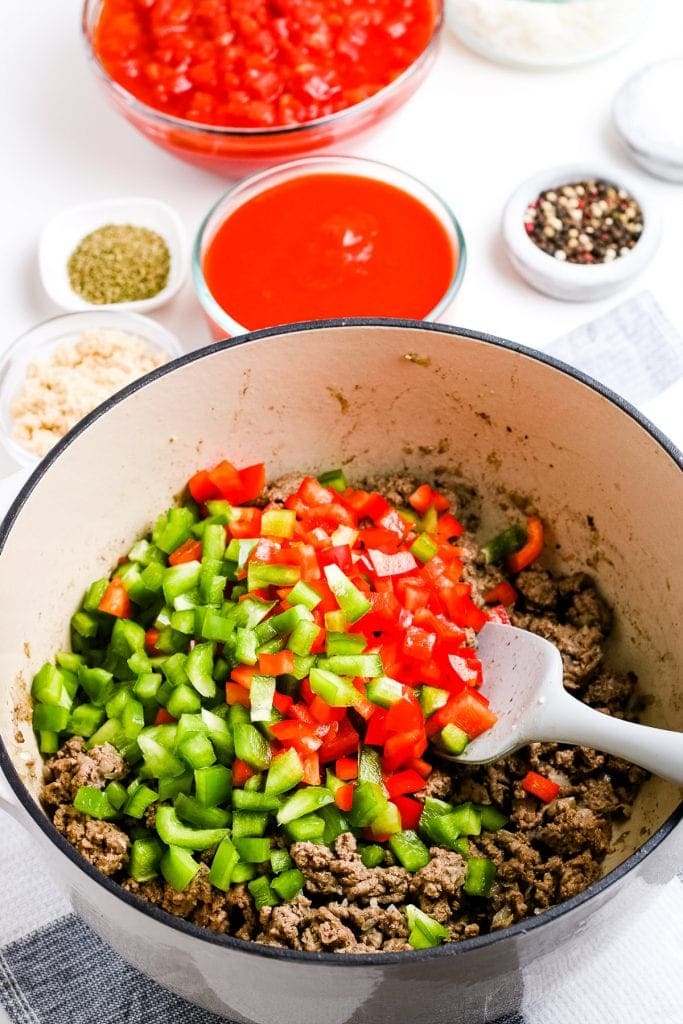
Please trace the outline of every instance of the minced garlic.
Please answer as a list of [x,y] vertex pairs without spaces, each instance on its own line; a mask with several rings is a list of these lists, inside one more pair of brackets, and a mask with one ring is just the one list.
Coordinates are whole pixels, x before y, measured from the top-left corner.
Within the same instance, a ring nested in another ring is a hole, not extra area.
[[25,381],[9,408],[15,422],[12,432],[13,439],[28,451],[41,457],[75,424],[98,405],[124,386],[168,360],[170,356],[151,351],[147,341],[135,335],[112,329],[85,330],[74,338],[64,337],[47,360],[35,360],[28,364]]

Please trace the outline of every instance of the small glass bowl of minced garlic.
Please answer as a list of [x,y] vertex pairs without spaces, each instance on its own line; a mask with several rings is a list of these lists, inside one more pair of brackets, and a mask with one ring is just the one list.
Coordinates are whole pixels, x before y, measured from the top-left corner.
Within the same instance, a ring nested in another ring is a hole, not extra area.
[[128,311],[95,308],[60,315],[33,326],[12,343],[0,359],[0,443],[18,465],[33,468],[66,433],[95,408],[123,388],[181,355],[183,351],[179,338],[151,317]]
[[42,233],[39,245],[39,267],[43,286],[52,300],[64,310],[105,309],[131,311],[143,313],[161,306],[176,294],[187,276],[187,248],[184,227],[177,213],[165,203],[152,198],[132,197],[110,199],[81,204],[62,211],[47,224]]

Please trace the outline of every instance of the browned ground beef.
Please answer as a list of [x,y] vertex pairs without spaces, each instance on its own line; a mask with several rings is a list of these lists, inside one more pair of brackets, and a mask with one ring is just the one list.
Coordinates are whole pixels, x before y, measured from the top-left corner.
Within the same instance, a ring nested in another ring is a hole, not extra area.
[[[124,888],[170,913],[219,932],[272,945],[303,950],[352,952],[392,951],[410,948],[404,906],[412,902],[448,928],[452,942],[505,927],[573,896],[598,878],[609,846],[613,822],[626,815],[646,773],[620,759],[585,748],[536,743],[495,764],[474,768],[436,763],[418,800],[430,795],[456,804],[469,800],[498,807],[509,819],[505,827],[471,839],[471,853],[492,859],[499,870],[488,900],[464,894],[466,863],[459,853],[432,846],[432,860],[414,875],[397,865],[387,849],[383,865],[368,869],[361,861],[353,834],[340,835],[332,848],[307,842],[292,843],[289,853],[305,878],[305,890],[292,901],[257,911],[246,884],[236,885],[226,895],[209,884],[206,862],[185,892],[178,893],[160,878],[140,884],[126,877],[129,837],[113,824],[88,819],[70,806],[80,784],[103,788],[110,779],[124,778],[128,769],[114,748],[107,745],[86,752],[82,739],[73,738],[47,763],[43,796],[58,828],[90,863],[121,882]],[[607,714],[626,715],[637,683],[633,674],[615,676],[603,663],[605,641],[611,626],[611,614],[590,578],[582,573],[561,577],[533,567],[516,577],[519,599],[513,614],[513,623],[543,635],[557,645],[563,658],[566,685],[575,695]],[[458,539],[467,562],[466,575],[478,595],[501,578],[497,570],[479,563],[477,545],[468,537]],[[520,782],[530,768],[560,783],[560,796],[548,805],[526,794]],[[397,502],[404,500],[411,486],[402,477],[368,482]],[[153,828],[153,808],[145,822]],[[270,499],[282,496],[273,487]]]

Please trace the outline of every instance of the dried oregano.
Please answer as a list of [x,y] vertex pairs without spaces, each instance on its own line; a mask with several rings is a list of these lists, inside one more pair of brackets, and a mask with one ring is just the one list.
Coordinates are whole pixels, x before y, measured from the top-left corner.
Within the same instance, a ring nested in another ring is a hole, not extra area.
[[83,238],[70,257],[67,269],[72,289],[87,302],[100,305],[148,299],[159,293],[167,284],[170,267],[170,252],[164,239],[152,229],[125,224],[108,224],[96,229]]

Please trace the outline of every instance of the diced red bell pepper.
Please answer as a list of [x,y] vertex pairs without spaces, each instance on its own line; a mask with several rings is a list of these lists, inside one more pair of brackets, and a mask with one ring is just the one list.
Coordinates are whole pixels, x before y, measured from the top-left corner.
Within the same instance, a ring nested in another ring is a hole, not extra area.
[[447,581],[439,583],[438,588],[439,595],[449,616],[457,625],[479,631],[488,620],[485,612],[475,604],[470,595],[470,584],[454,583]]
[[109,583],[98,605],[98,610],[116,617],[125,618],[130,618],[132,609],[130,598],[121,579],[115,576]]
[[501,604],[507,606],[514,604],[516,602],[518,595],[516,590],[508,580],[502,580],[497,584],[486,592],[484,596],[484,602],[488,604]]
[[221,497],[230,502],[239,503],[241,492],[241,484],[239,472],[235,466],[226,460],[223,460],[207,472],[211,482],[215,487]]
[[274,654],[263,653],[259,654],[258,659],[259,672],[264,675],[275,676],[293,673],[294,667],[294,653],[288,650],[283,650]]
[[365,549],[372,548],[391,553],[395,552],[400,542],[400,539],[395,531],[389,530],[382,527],[369,527],[359,531],[359,542]]
[[377,525],[393,532],[401,539],[405,538],[410,531],[410,526],[401,516],[395,508],[391,508],[376,520]]
[[418,626],[409,626],[405,632],[401,648],[403,653],[408,657],[420,661],[428,661],[432,657],[437,639],[436,634],[428,631]]
[[415,758],[408,762],[408,767],[414,770],[425,779],[431,774],[433,767],[429,762],[421,758]]
[[244,783],[256,773],[255,769],[239,758],[234,758],[231,768],[232,772],[232,782],[233,786],[239,788],[244,786]]
[[176,565],[192,561],[200,561],[202,557],[202,542],[196,539],[189,538],[171,553],[168,558],[169,565]]
[[432,488],[426,484],[422,484],[408,497],[408,502],[422,517],[433,503]]
[[349,781],[356,779],[358,775],[358,762],[356,758],[343,757],[337,759],[335,766],[335,773],[340,780]]
[[491,607],[487,612],[487,616],[489,621],[497,622],[506,625],[510,625],[511,621],[510,617],[504,605],[500,604]]
[[376,708],[369,720],[367,724],[365,736],[365,742],[370,745],[380,747],[384,745],[387,737],[386,717],[387,711],[381,708]]
[[266,480],[266,471],[264,463],[258,463],[246,467],[239,470],[239,474],[241,489],[240,503],[254,501],[262,492],[265,486]]
[[548,778],[534,771],[528,771],[521,783],[522,788],[530,794],[537,797],[547,803],[551,802],[558,794],[561,788],[559,784]]
[[258,537],[260,533],[262,512],[260,508],[248,506],[243,508],[237,508],[233,509],[233,517],[227,525],[227,528],[231,536],[235,538],[249,538]]
[[432,489],[432,503],[437,511],[438,512],[446,512],[450,507],[450,501],[445,496],[435,489]]
[[319,756],[317,752],[312,752],[302,758],[304,773],[302,778],[302,782],[308,785],[319,786],[321,782],[320,765]]
[[154,719],[154,725],[175,723],[177,720],[163,707],[159,707],[159,708]]
[[437,525],[437,539],[441,542],[449,540],[461,536],[464,531],[463,525],[450,513],[446,513],[439,518]]
[[154,627],[150,627],[145,634],[145,650],[150,657],[157,657],[161,655],[161,653],[156,646],[160,636],[160,631]]
[[516,574],[530,565],[542,552],[544,544],[544,527],[540,517],[533,515],[526,522],[527,540],[523,547],[518,551],[508,556],[507,561],[508,570]]
[[320,551],[317,557],[320,568],[324,568],[324,566],[334,564],[338,566],[346,575],[350,575],[353,571],[353,563],[350,545],[339,545],[337,546],[331,546]]
[[188,482],[188,488],[192,497],[197,503],[202,504],[209,500],[214,499],[219,497],[220,493],[218,488],[211,478],[208,470],[200,470],[192,476]]
[[336,806],[343,812],[347,812],[351,811],[353,800],[354,789],[355,787],[353,782],[349,782],[344,785],[339,787],[335,792],[334,799]]
[[416,792],[424,788],[425,782],[424,777],[411,767],[387,777],[385,783],[389,794],[392,798]]
[[305,753],[316,751],[321,747],[323,741],[316,733],[315,728],[300,721],[295,721],[291,719],[284,719],[280,721],[272,723],[269,727],[272,734],[277,740],[285,746],[292,746],[298,751]]
[[448,663],[459,679],[467,685],[477,687],[481,685],[482,679],[482,670],[480,661],[476,656],[472,657],[466,657],[462,653],[454,652],[448,655]]
[[236,682],[230,681],[226,683],[226,703],[229,705],[239,704],[246,708],[251,707],[250,695],[249,690],[242,685]]
[[401,818],[402,828],[414,830],[417,828],[424,807],[423,803],[406,796],[398,795],[393,800],[399,811]]
[[342,757],[356,753],[359,745],[359,736],[347,717],[338,722],[338,730],[336,736],[332,739],[326,738],[321,747],[319,753],[321,763],[328,763]]
[[280,714],[286,715],[293,703],[293,698],[289,695],[276,690],[273,696],[273,705]]
[[367,494],[362,510],[359,510],[359,514],[363,516],[372,519],[376,524],[386,514],[394,509],[385,497],[376,492],[372,492]]
[[438,730],[448,724],[453,724],[464,731],[472,739],[484,732],[495,724],[497,717],[489,708],[485,699],[476,691],[468,687],[460,693],[450,697],[447,703],[430,717],[428,725],[428,733],[433,734],[435,724]]
[[395,576],[411,572],[418,568],[417,561],[409,551],[398,551],[391,554],[375,549],[368,549],[367,554],[371,562],[374,573],[379,577]]
[[309,710],[311,715],[316,722],[323,724],[327,724],[334,721],[337,722],[341,721],[346,715],[346,708],[342,707],[332,707],[326,703],[324,699],[318,695],[315,695],[309,706]]
[[237,665],[231,671],[231,680],[239,684],[248,690],[251,686],[253,676],[259,672],[257,666]]
[[313,728],[317,723],[310,711],[309,707],[305,703],[299,702],[291,705],[287,713],[287,717],[303,723]]
[[315,478],[311,476],[307,476],[302,480],[297,492],[297,495],[310,507],[330,504],[335,500],[336,494],[333,490],[325,487]]
[[300,521],[305,531],[309,532],[320,527],[331,532],[341,525],[353,527],[356,521],[353,515],[342,505],[338,501],[309,507],[302,512]]
[[396,702],[386,711],[385,726],[388,732],[398,732],[403,733],[424,730],[424,718],[420,704],[414,697],[406,695]]
[[427,746],[427,740],[423,729],[405,733],[395,733],[388,736],[385,742],[382,757],[382,766],[386,772],[394,772],[403,767],[413,759],[421,757]]

